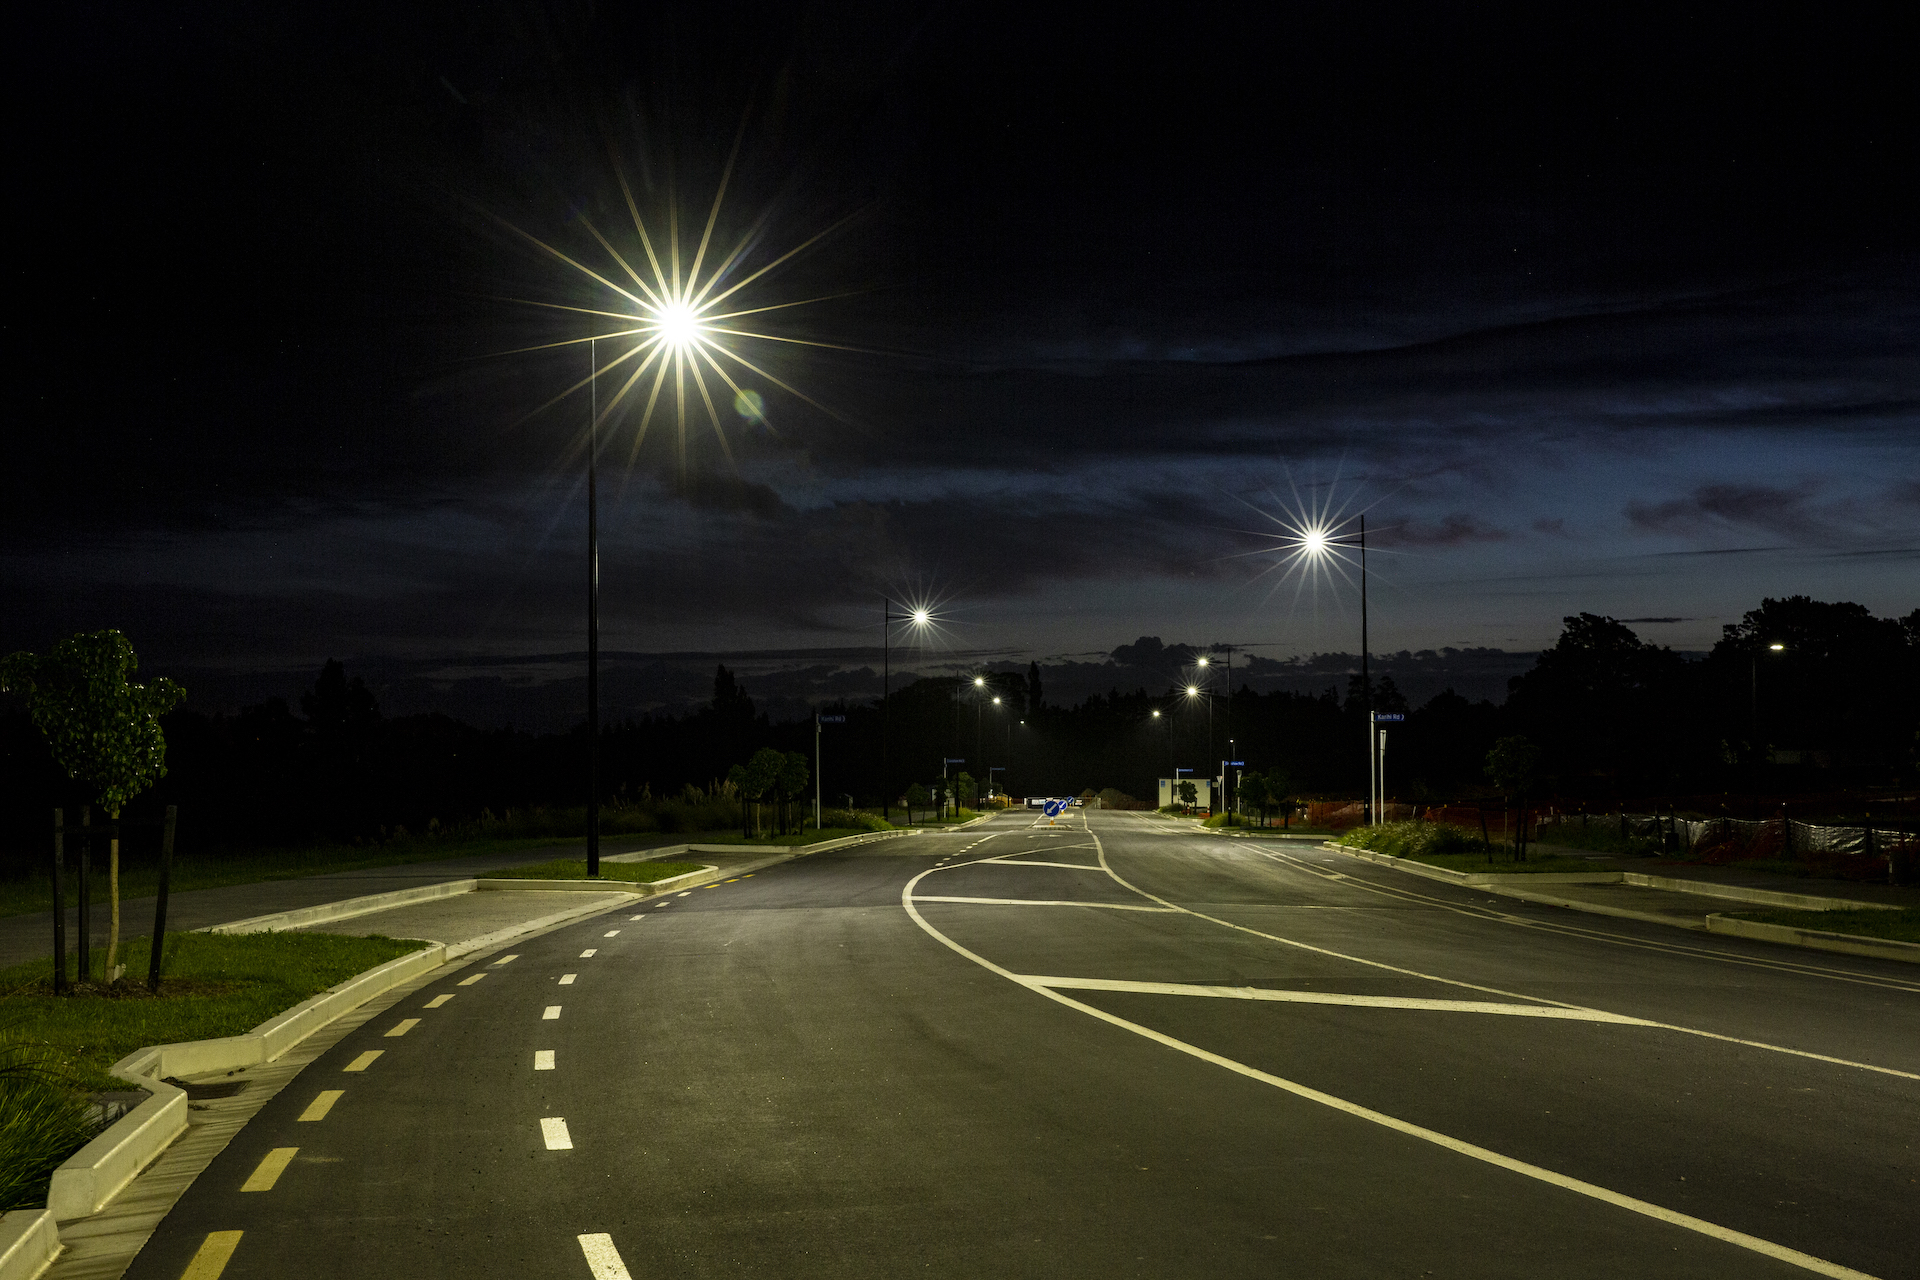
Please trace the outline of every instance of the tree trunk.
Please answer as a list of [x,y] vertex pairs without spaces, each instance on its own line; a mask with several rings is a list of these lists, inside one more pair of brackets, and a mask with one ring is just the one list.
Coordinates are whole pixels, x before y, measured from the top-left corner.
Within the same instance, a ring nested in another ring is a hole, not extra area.
[[[109,872],[110,924],[108,950],[103,975],[109,983],[116,977],[117,956],[121,927],[119,883],[119,862],[120,840],[117,833],[109,839]],[[109,812],[110,820],[117,824],[119,819],[118,810]]]

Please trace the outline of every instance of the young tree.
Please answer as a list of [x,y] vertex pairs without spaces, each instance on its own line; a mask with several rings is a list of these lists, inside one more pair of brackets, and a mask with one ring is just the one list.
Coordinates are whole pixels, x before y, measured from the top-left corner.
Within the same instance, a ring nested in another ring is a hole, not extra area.
[[777,785],[787,762],[783,754],[772,748],[762,748],[756,752],[744,766],[735,764],[729,771],[727,780],[741,795],[743,807],[743,837],[750,838],[757,833],[758,802]]
[[974,807],[978,801],[978,785],[976,780],[969,772],[961,771],[956,780],[959,803],[968,807]]
[[1508,802],[1519,810],[1519,825],[1515,837],[1515,852],[1518,860],[1525,860],[1525,805],[1527,795],[1537,781],[1541,760],[1541,750],[1522,735],[1500,738],[1488,754],[1485,773],[1508,798]]
[[1241,778],[1239,790],[1242,806],[1253,809],[1260,817],[1264,827],[1266,819],[1266,814],[1271,807],[1273,798],[1267,779],[1258,772],[1248,772]]
[[918,808],[925,809],[930,805],[932,797],[927,787],[917,782],[909,786],[905,794],[905,799],[908,816],[908,825],[913,826],[913,809]]
[[1194,782],[1184,778],[1179,784],[1177,790],[1178,796],[1189,812],[1197,802],[1198,795],[1197,788]]
[[[125,804],[165,774],[165,740],[158,718],[183,701],[184,689],[165,677],[143,686],[128,681],[139,662],[129,641],[117,630],[80,634],[57,644],[44,656],[22,651],[0,660],[0,690],[21,693],[36,726],[46,738],[55,761],[116,823]],[[120,931],[118,836],[109,840],[110,931],[106,962],[108,974],[116,967]]]
[[777,785],[780,793],[788,808],[783,823],[783,829],[793,829],[796,825],[793,819],[792,805],[804,792],[811,778],[810,765],[806,755],[799,752],[787,752],[778,777]]

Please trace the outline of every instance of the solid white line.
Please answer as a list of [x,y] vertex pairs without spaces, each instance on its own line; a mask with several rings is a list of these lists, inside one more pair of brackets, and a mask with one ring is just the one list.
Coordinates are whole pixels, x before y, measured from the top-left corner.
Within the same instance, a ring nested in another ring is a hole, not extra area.
[[[1027,988],[1061,1004],[1175,1050],[1311,1101],[1468,1157],[1663,1222],[1675,1225],[1838,1280],[1875,1280],[1872,1276],[1774,1243],[1548,1170],[1373,1110],[1241,1063],[1108,1013],[1042,986]],[[902,890],[902,906],[918,926],[939,942],[986,969],[1025,987],[1020,976],[973,952],[932,927],[914,907],[913,887],[929,871],[911,879]]]
[[401,1021],[385,1033],[385,1037],[400,1037],[406,1035],[414,1026],[418,1025],[421,1020],[417,1018],[410,1018]]
[[585,950],[580,954],[580,958],[591,958],[596,954],[597,948],[590,948]]
[[558,981],[558,985],[570,985],[574,983],[577,976],[578,975],[571,973],[561,975]]
[[503,965],[510,963],[520,957],[516,953],[500,957],[491,963],[496,966]]
[[543,1020],[557,1020],[561,1015],[562,1006],[558,1005],[544,1007]]
[[361,1053],[348,1064],[341,1069],[345,1072],[362,1072],[385,1051],[379,1050],[372,1050]]
[[570,1150],[573,1146],[565,1119],[557,1117],[540,1119],[540,1125],[545,1145],[547,1150]]
[[593,1275],[593,1280],[631,1280],[631,1277],[613,1243],[611,1235],[604,1233],[578,1235],[577,1239],[582,1249]]
[[1058,868],[1102,872],[1103,868],[1096,865],[1059,863],[1028,860],[1019,858],[1015,854],[978,860],[974,865],[1004,865]]
[[539,1050],[534,1053],[534,1069],[538,1071],[555,1069],[554,1062],[555,1050]]
[[316,1122],[324,1119],[333,1106],[344,1093],[344,1090],[326,1090],[319,1093],[308,1107],[296,1118],[300,1122]]
[[1014,975],[1017,981],[1035,987],[1172,995],[1375,1008],[1476,1013],[1647,1026],[1659,1025],[1643,1020],[1596,1010],[1540,1005],[1377,996],[1257,988],[1030,975]]
[[1179,908],[1167,907],[1151,907],[1132,904],[1122,904],[1057,900],[1021,900],[998,898],[947,896],[914,896],[914,901],[929,902],[1013,906],[1071,906],[1139,912],[1161,913],[1178,912]]
[[434,998],[422,1006],[427,1009],[438,1009],[455,997],[453,993],[445,993]]

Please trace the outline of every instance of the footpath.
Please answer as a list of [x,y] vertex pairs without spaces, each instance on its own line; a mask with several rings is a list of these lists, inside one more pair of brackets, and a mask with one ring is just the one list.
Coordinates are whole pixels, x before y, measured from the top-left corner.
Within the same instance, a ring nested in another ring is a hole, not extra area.
[[[485,874],[579,852],[575,845],[196,891],[169,900],[170,927],[232,933],[287,929],[425,940],[429,946],[348,980],[238,1036],[142,1048],[110,1070],[145,1097],[55,1171],[46,1209],[15,1210],[0,1216],[0,1280],[119,1280],[175,1202],[250,1119],[306,1066],[355,1028],[451,970],[477,964],[509,943],[650,897],[689,891],[811,853],[919,833],[901,831],[869,834],[804,846],[689,845],[647,841],[606,842],[603,860],[627,862],[665,858],[699,863],[701,869],[650,884],[497,878]],[[32,940],[23,959],[43,953],[51,923],[44,912],[0,922],[31,925]],[[192,910],[176,915],[172,902],[189,900]]]

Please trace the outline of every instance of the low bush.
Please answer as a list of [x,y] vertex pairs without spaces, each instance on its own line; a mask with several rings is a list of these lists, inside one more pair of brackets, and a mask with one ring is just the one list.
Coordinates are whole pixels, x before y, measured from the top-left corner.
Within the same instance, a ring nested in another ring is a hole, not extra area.
[[844,828],[854,830],[887,831],[896,829],[895,825],[876,814],[840,808],[822,809],[820,825],[825,828]]
[[1569,816],[1555,822],[1541,822],[1534,826],[1533,839],[1538,843],[1625,856],[1658,856],[1662,851],[1662,842],[1656,838],[1620,834],[1617,822],[1601,821],[1584,824],[1578,816]]
[[1401,857],[1422,857],[1484,853],[1484,848],[1478,833],[1451,824],[1417,821],[1387,823],[1370,827],[1354,827],[1336,839],[1336,843]]

